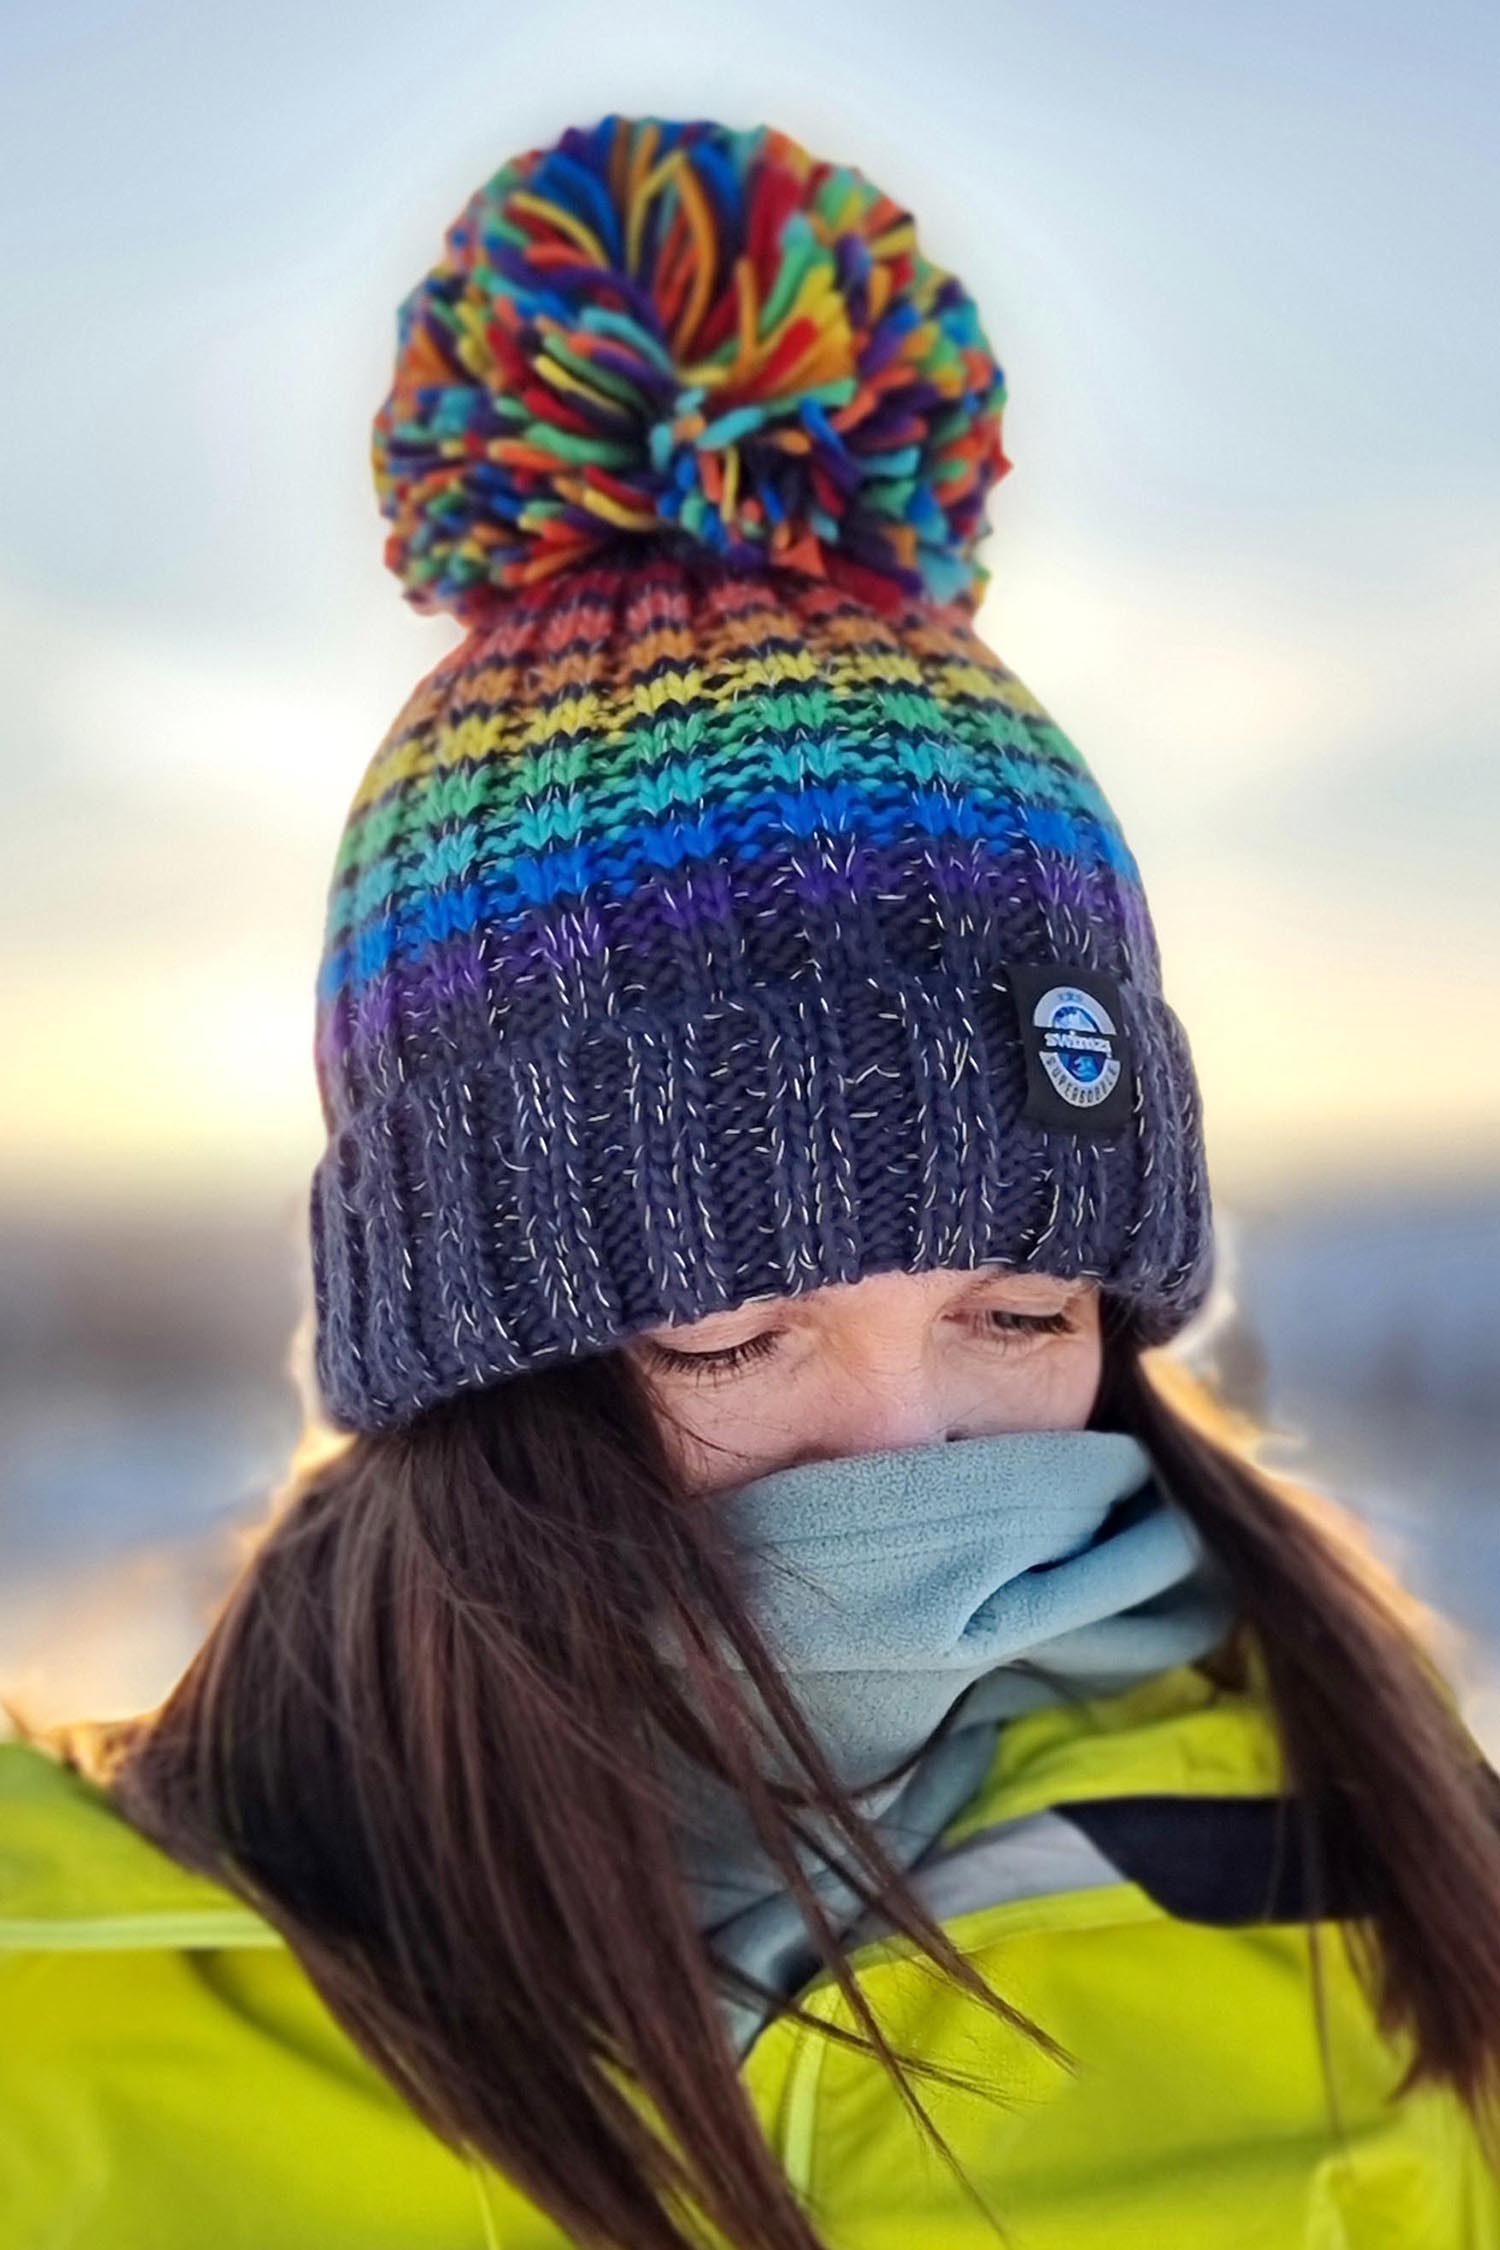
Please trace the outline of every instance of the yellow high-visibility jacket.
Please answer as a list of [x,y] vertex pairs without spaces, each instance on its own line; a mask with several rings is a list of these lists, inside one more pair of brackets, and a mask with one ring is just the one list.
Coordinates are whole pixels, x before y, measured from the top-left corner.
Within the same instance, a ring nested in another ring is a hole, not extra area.
[[[1111,1698],[1034,1712],[1003,1726],[988,1780],[945,1832],[918,1875],[950,1934],[1000,1991],[1064,2042],[1076,2067],[1055,2064],[872,1925],[853,1942],[860,1979],[897,2048],[969,2071],[982,2064],[1007,2091],[1005,2105],[918,2079],[915,2087],[1018,2250],[1500,2250],[1500,2183],[1457,2096],[1428,2086],[1394,2098],[1409,2049],[1380,2035],[1333,1918],[1305,1920],[1296,1854],[1276,1850],[1284,1768],[1258,1665],[1238,1688],[1185,1664]],[[500,2175],[447,2150],[347,2040],[278,1934],[225,1890],[180,1868],[123,1821],[102,1790],[36,1744],[0,1742],[0,2250],[561,2250],[557,2227]],[[777,2016],[740,2065],[769,2139],[833,2250],[979,2250],[997,2237],[909,2118],[880,2065]],[[1323,1964],[1332,2101],[1321,2058],[1310,1960],[1314,1940]],[[833,1980],[822,1974],[801,1995],[825,2017],[850,2022]]]

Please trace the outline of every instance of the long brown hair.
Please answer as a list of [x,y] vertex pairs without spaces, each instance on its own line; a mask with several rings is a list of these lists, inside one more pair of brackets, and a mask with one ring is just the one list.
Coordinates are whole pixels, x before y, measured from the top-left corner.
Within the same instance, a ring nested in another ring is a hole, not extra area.
[[[92,1734],[90,1757],[125,1815],[177,1859],[233,1887],[281,1931],[350,2037],[450,2147],[498,2168],[577,2242],[606,2250],[687,2250],[695,2212],[747,2250],[817,2250],[821,2240],[780,2169],[737,2069],[710,1963],[670,1845],[655,1728],[740,1791],[864,2034],[819,2024],[821,2035],[872,2050],[945,2160],[958,2168],[908,2075],[1002,2092],[890,2048],[795,1853],[805,1804],[828,1808],[854,1889],[976,2000],[1067,2064],[1074,2059],[988,1985],[928,1914],[838,1786],[739,1599],[716,1512],[678,1488],[649,1384],[632,1355],[612,1351],[457,1396],[396,1434],[339,1439],[297,1465],[189,1667],[156,1711]],[[1165,1352],[1142,1351],[1125,1311],[1105,1295],[1104,1371],[1090,1426],[1134,1432],[1231,1577],[1241,1621],[1215,1665],[1261,1651],[1314,1880],[1356,1865],[1373,1915],[1339,1925],[1383,2028],[1414,2037],[1408,2078],[1448,2082],[1489,2132],[1500,2070],[1500,1845],[1483,1762],[1427,1641],[1432,1621],[1395,1584],[1344,1512],[1256,1464],[1252,1430]],[[761,1777],[765,1745],[790,1752],[806,1790],[779,1789]],[[775,1730],[754,1718],[712,1636],[732,1645]],[[670,1619],[683,1662],[664,1666],[646,1627]]]

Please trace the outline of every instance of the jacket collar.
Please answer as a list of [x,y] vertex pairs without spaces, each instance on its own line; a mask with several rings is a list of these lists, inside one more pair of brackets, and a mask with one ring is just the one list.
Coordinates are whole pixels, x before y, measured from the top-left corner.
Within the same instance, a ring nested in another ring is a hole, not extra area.
[[[1017,1717],[999,1731],[993,1763],[979,1791],[940,1835],[943,1851],[980,1832],[1061,1803],[1135,1795],[1266,1796],[1284,1788],[1284,1769],[1259,1650],[1243,1630],[1210,1659],[1167,1669],[1121,1693],[1045,1708]],[[285,1943],[278,1931],[225,1886],[180,1865],[127,1822],[104,1788],[40,1743],[0,1740],[0,1949],[275,1946]]]

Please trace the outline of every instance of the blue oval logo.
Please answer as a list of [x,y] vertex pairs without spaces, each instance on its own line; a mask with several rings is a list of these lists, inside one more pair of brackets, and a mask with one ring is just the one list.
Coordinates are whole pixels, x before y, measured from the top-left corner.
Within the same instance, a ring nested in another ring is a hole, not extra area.
[[1039,1059],[1050,1083],[1065,1102],[1078,1109],[1091,1109],[1106,1100],[1120,1080],[1122,1066],[1115,1048],[1117,1026],[1101,1002],[1075,985],[1060,984],[1045,991],[1034,1004],[1031,1021],[1040,1033]]

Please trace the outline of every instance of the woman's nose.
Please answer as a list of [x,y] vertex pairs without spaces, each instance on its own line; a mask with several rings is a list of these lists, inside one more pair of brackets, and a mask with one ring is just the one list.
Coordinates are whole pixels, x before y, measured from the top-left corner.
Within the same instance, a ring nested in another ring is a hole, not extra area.
[[913,1448],[961,1436],[951,1394],[934,1372],[918,1363],[888,1362],[849,1370],[830,1382],[826,1421],[830,1453],[853,1454]]

